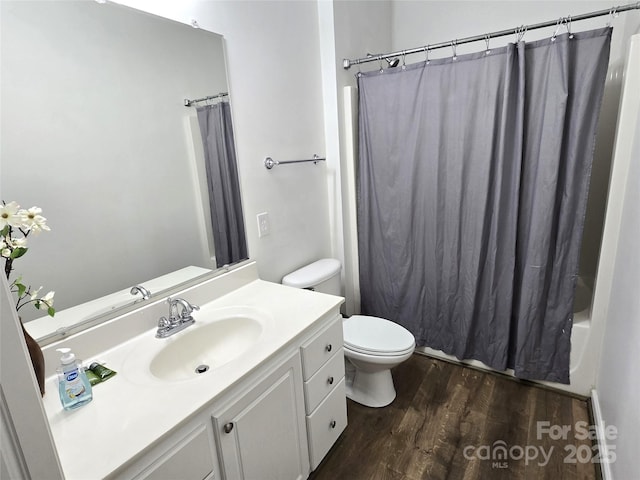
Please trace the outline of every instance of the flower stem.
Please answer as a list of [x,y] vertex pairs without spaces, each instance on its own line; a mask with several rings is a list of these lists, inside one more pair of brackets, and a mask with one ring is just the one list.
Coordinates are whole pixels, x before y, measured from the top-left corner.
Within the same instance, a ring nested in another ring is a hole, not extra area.
[[9,277],[12,270],[12,267],[13,259],[7,258],[5,260],[5,266],[4,268],[7,280],[9,280]]

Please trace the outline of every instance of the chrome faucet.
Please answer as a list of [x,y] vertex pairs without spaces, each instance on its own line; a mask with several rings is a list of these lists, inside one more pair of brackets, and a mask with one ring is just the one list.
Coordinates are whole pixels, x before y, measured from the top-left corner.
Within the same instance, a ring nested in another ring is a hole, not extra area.
[[141,285],[137,285],[133,287],[132,287],[130,291],[131,295],[137,295],[137,293],[141,293],[142,295],[142,300],[146,300],[150,298],[151,294],[146,288]]
[[[196,322],[192,316],[193,311],[199,310],[199,306],[190,304],[187,300],[180,298],[173,299],[170,297],[166,299],[169,306],[169,318],[161,317],[158,322],[158,327],[156,335],[157,338],[165,338],[174,334],[182,330]],[[178,306],[182,306],[182,311],[179,312]]]

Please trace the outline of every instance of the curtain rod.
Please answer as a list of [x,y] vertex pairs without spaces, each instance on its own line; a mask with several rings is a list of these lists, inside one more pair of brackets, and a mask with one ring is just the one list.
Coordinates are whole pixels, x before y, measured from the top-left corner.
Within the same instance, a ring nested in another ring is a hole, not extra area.
[[440,43],[384,54],[372,55],[363,58],[353,59],[343,59],[343,68],[348,70],[351,66],[374,61],[379,61],[391,58],[395,58],[422,52],[428,52],[436,49],[448,47],[454,48],[458,45],[484,40],[488,42],[490,39],[504,36],[514,34],[521,36],[527,31],[553,26],[559,26],[565,23],[569,28],[572,21],[578,21],[608,15],[614,16],[619,13],[640,8],[640,2],[633,4],[629,4],[608,9],[582,14],[575,16],[560,17],[559,19],[540,23],[503,30],[481,35],[477,35]]
[[205,97],[197,99],[192,100],[188,99],[184,99],[184,105],[185,107],[189,107],[193,104],[198,102],[210,100],[226,96],[228,96],[228,92],[222,92],[215,95]]

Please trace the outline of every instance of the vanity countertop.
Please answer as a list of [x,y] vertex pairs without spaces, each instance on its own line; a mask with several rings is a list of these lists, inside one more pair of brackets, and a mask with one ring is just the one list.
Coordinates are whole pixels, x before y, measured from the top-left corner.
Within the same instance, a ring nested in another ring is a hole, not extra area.
[[[292,288],[260,280],[253,280],[245,285],[204,305],[194,316],[197,322],[199,313],[212,309],[235,307],[253,308],[266,312],[269,318],[258,343],[233,361],[188,380],[176,381],[162,381],[150,375],[140,377],[130,368],[143,342],[148,345],[148,337],[154,337],[156,329],[151,329],[91,358],[84,358],[85,363],[98,360],[117,372],[116,376],[94,387],[92,402],[74,411],[64,411],[59,400],[55,375],[46,379],[46,394],[43,401],[65,477],[71,479],[105,478],[142,452],[154,442],[224,393],[234,384],[253,371],[297,337],[305,333],[319,320],[337,310],[343,298]],[[153,339],[154,343],[166,341],[170,339]],[[190,327],[173,337],[189,332]]]

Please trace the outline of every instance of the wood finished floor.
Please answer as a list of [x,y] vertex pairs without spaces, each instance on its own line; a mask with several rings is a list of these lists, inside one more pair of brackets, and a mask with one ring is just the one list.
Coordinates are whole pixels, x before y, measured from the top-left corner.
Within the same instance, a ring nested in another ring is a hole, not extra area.
[[[408,361],[392,370],[398,396],[390,406],[380,409],[368,408],[348,400],[348,426],[322,463],[310,476],[311,480],[366,479],[412,480],[423,479],[480,480],[507,479],[539,479],[560,480],[600,478],[595,464],[581,462],[577,458],[586,458],[592,450],[591,439],[577,440],[574,435],[576,422],[582,421],[591,424],[586,401],[503,377],[414,354]],[[537,436],[537,423],[547,421],[550,425],[569,426],[571,430],[565,439],[552,440],[549,435]],[[492,459],[484,459],[488,449],[498,445],[501,440],[512,453],[498,465]],[[537,450],[538,458],[528,461],[517,458],[523,449],[529,449],[531,457]],[[542,467],[541,447],[546,453],[549,462]]]

